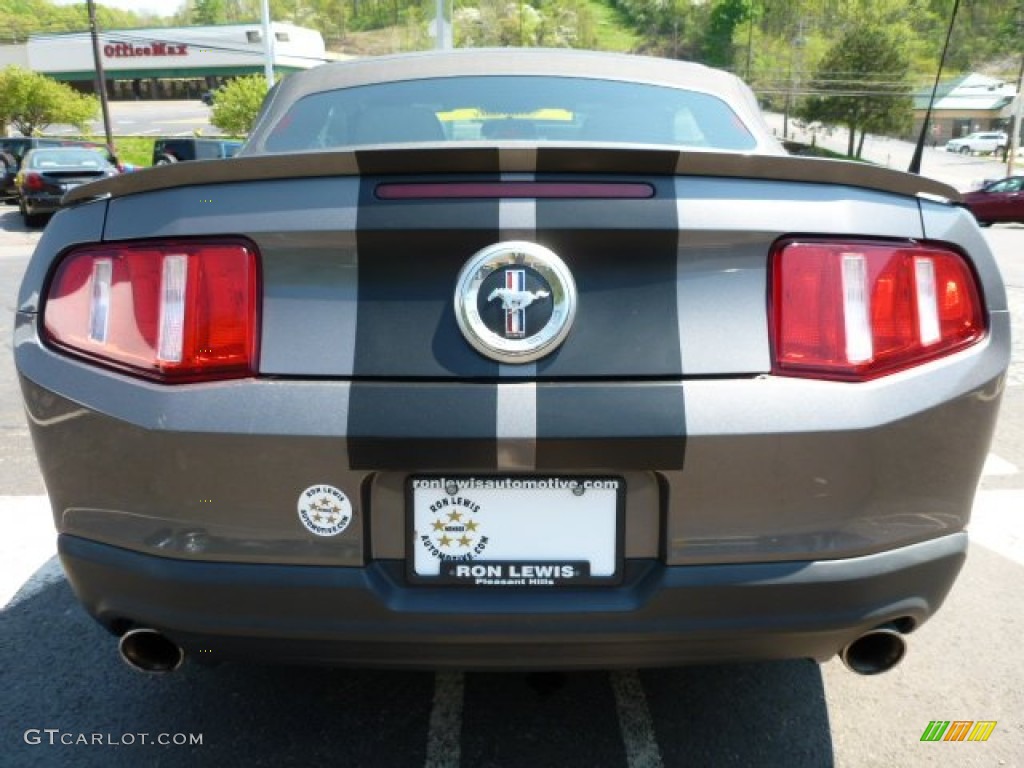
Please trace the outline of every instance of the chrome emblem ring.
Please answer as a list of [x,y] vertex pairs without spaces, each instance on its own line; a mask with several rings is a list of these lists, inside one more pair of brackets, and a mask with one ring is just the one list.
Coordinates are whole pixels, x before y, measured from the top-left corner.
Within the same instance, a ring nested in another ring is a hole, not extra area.
[[577,306],[577,292],[572,275],[565,263],[552,251],[535,243],[520,241],[507,241],[490,246],[478,252],[463,266],[457,281],[454,304],[458,324],[466,340],[482,355],[502,363],[517,364],[532,362],[551,353],[564,341],[572,326]]

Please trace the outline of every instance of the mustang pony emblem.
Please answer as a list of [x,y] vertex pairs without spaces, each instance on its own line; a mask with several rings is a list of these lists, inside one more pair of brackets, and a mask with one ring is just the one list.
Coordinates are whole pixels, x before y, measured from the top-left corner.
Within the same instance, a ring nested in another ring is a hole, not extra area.
[[524,309],[531,305],[536,300],[550,296],[550,292],[542,290],[534,292],[513,290],[506,288],[495,288],[488,297],[488,303],[497,298],[501,299],[503,308],[507,311],[514,311]]
[[572,273],[556,254],[541,245],[525,241],[505,241],[487,247],[473,255],[460,271],[454,297],[454,307],[459,329],[472,347],[484,356],[503,364],[520,364],[533,362],[551,353],[568,335],[576,313],[577,295]]
[[497,298],[501,300],[505,313],[505,338],[523,338],[526,334],[526,328],[525,309],[539,299],[544,298],[550,295],[549,291],[541,290],[533,292],[526,290],[526,274],[524,269],[510,269],[505,272],[505,286],[493,290],[488,297],[488,303]]

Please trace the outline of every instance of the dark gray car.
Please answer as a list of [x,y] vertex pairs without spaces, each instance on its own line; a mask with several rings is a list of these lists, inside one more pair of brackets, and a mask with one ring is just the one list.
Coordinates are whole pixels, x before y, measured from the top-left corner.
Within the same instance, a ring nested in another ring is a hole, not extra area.
[[67,578],[86,609],[120,638],[124,658],[147,670],[173,669],[184,656],[408,667],[574,668],[842,655],[858,672],[880,672],[900,661],[909,634],[937,611],[964,562],[972,498],[995,424],[1009,357],[1009,319],[1001,278],[976,223],[945,184],[861,164],[787,157],[765,127],[750,90],[730,74],[682,62],[566,51],[478,50],[351,61],[289,76],[269,95],[247,146],[233,162],[187,164],[143,171],[73,191],[40,243],[26,274],[18,305],[15,354],[35,445],[48,488]]

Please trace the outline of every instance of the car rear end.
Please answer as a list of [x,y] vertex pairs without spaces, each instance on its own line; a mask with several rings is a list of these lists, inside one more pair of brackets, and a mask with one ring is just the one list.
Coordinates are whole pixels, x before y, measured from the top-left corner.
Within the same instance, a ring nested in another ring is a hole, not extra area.
[[[53,219],[27,271],[16,318],[16,360],[69,581],[90,613],[117,634],[144,627],[199,658],[419,667],[564,668],[830,656],[862,639],[862,671],[881,671],[903,648],[890,638],[911,631],[938,610],[964,561],[970,506],[1001,398],[1010,342],[1006,298],[991,254],[968,212],[933,197],[942,187],[885,171],[815,160],[650,148],[527,147],[386,148],[274,155],[135,174],[109,185],[110,199],[85,200]],[[494,322],[528,346],[544,332],[528,326],[534,313],[571,294],[576,298],[568,330],[532,360],[472,342],[465,317]],[[462,294],[481,263],[500,271],[501,283]],[[553,256],[566,273],[537,282]]]
[[19,188],[20,207],[27,218],[35,218],[55,212],[60,208],[63,195],[80,186],[111,176],[117,172],[99,152],[89,149],[42,148],[27,153],[20,175]]
[[102,178],[106,175],[98,171],[86,174],[72,170],[41,170],[37,171],[29,170],[24,173],[21,190],[21,194],[24,207],[30,215],[35,215],[52,213],[59,209],[62,197],[70,188]]

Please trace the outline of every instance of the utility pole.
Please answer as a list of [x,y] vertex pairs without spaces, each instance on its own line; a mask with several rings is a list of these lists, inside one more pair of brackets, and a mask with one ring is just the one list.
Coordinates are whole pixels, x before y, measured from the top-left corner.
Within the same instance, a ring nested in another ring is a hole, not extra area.
[[98,33],[93,0],[87,0],[87,8],[96,77],[97,93],[100,99],[103,124],[107,147],[110,154],[116,158],[116,154],[113,142],[104,70],[100,51]]
[[752,46],[754,23],[754,11],[753,0],[750,0],[747,7],[748,17],[748,33],[746,59],[745,78],[748,84],[750,84],[752,56]]
[[1019,140],[1021,127],[1022,115],[1024,115],[1024,57],[1022,57],[1020,72],[1018,79],[1014,108],[1014,113],[1011,121],[1009,143],[1009,150],[1007,160],[1007,176],[1014,175],[1015,161],[1020,144]]
[[[1024,113],[1024,54],[1022,54],[1018,78],[1013,117],[1012,116],[1007,161],[1007,176],[1013,176],[1016,158],[1020,143],[1021,120]],[[1016,23],[1018,35],[1016,39],[1020,39],[1020,35],[1024,30],[1024,3],[1018,5]]]

